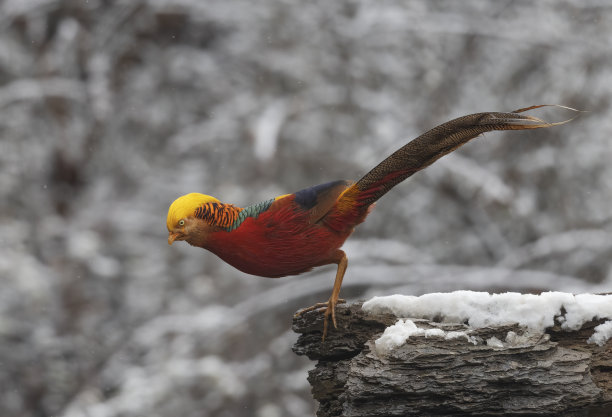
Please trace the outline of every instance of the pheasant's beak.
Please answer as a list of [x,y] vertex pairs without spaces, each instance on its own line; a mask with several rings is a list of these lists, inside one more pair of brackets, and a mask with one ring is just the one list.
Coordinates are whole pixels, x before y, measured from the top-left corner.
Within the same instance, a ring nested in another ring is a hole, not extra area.
[[176,240],[182,240],[182,239],[179,233],[175,232],[169,232],[168,240],[168,244],[171,245]]

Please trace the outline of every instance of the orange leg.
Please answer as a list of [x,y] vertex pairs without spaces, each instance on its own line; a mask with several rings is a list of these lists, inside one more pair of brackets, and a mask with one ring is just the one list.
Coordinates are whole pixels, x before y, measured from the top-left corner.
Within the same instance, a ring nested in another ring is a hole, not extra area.
[[336,304],[345,302],[345,300],[339,298],[340,290],[348,262],[346,255],[342,250],[337,250],[331,262],[338,264],[338,267],[332,293],[328,301],[323,303],[318,303],[310,307],[300,310],[296,315],[300,315],[308,311],[316,310],[325,308],[324,325],[322,340],[324,341],[327,333],[329,317],[331,315],[334,328],[337,328],[337,324],[335,314],[335,308]]

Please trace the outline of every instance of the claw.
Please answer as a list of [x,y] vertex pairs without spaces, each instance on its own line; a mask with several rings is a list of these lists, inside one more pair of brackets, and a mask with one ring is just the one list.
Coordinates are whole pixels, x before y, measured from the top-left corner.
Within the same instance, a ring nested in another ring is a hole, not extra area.
[[319,302],[321,303],[317,303],[314,305],[300,310],[295,313],[295,317],[300,316],[305,313],[310,311],[317,310],[325,308],[327,308],[328,304],[328,302]]
[[329,318],[330,314],[331,315],[334,328],[337,329],[337,324],[335,312],[335,306],[338,304],[342,304],[347,301],[344,299],[339,299],[334,302],[331,298],[326,302],[321,302],[309,307],[302,309],[295,313],[296,317],[300,316],[305,313],[311,311],[315,310],[320,311],[324,311],[324,325],[323,332],[322,341],[324,341],[327,334]]
[[[325,302],[319,302],[314,305],[300,310],[295,313],[294,316],[298,317],[305,313],[310,311],[317,310],[323,311],[323,310],[328,308],[329,304],[329,300]],[[338,299],[336,303],[336,305],[346,303],[346,299]]]

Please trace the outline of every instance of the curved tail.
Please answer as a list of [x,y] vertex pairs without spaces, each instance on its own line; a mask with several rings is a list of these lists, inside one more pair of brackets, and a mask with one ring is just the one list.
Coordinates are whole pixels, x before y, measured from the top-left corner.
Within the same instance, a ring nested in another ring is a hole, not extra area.
[[539,105],[521,109],[509,113],[491,112],[472,114],[455,119],[440,125],[423,134],[410,142],[392,154],[342,193],[338,199],[335,207],[329,214],[325,220],[328,225],[336,230],[341,230],[359,223],[364,220],[370,206],[385,194],[393,187],[407,178],[430,165],[443,156],[453,151],[467,142],[485,132],[501,130],[517,130],[545,128],[566,123],[573,119],[555,123],[549,123],[535,117],[519,114],[545,105]]

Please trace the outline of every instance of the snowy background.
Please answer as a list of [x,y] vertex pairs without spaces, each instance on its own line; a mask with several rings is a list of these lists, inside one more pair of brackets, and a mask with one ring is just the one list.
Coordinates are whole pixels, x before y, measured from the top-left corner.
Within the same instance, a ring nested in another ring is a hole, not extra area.
[[[535,292],[549,289],[574,292],[612,290],[612,105],[612,6],[609,1],[401,1],[153,0],[4,0],[0,10],[0,416],[140,416],[312,416],[314,408],[305,374],[311,363],[289,351],[295,337],[289,329],[293,312],[330,296],[334,267],[322,268],[304,276],[273,280],[243,275],[204,251],[181,244],[167,246],[166,210],[175,197],[196,190],[240,206],[330,180],[356,179],[407,140],[451,118],[479,111],[504,111],[535,104],[558,103],[589,111],[567,125],[546,130],[486,134],[390,192],[345,246],[350,260],[342,294],[353,299],[398,292],[413,294],[461,289]],[[558,122],[569,115],[551,109],[539,115]]]

